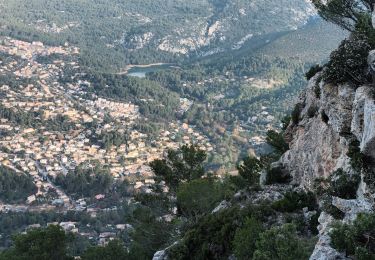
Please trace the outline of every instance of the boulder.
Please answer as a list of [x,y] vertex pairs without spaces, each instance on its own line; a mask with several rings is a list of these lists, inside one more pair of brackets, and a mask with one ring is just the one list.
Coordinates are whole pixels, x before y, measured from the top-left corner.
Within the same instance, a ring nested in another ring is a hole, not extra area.
[[248,197],[247,200],[252,202],[253,204],[260,203],[264,201],[274,202],[283,198],[286,191],[290,189],[290,185],[278,184],[274,184],[272,185],[268,185],[264,186],[264,188],[258,191],[252,191],[248,193]]

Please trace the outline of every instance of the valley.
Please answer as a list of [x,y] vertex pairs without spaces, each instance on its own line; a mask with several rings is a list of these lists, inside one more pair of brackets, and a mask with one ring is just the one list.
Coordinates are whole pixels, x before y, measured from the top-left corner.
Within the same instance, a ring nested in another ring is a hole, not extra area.
[[[201,184],[210,202],[201,202],[209,210],[221,200],[232,196],[238,187],[239,165],[248,156],[266,156],[275,149],[268,144],[267,132],[282,130],[291,119],[285,120],[307,84],[305,74],[312,65],[325,63],[330,53],[348,34],[316,17],[316,12],[308,0],[261,1],[173,0],[116,1],[100,0],[50,0],[10,1],[0,0],[0,178],[0,248],[9,248],[13,234],[34,228],[55,225],[75,234],[74,255],[81,255],[89,246],[104,245],[115,239],[120,239],[130,249],[140,253],[139,259],[148,259],[155,250],[172,242],[168,237],[178,237],[175,231],[192,225],[176,217],[181,209],[175,205],[176,191],[155,172],[154,162],[170,162],[183,173],[185,165],[178,161],[182,155],[173,156],[173,151],[197,152],[190,145],[204,154],[204,160],[199,161],[197,172],[205,174]],[[161,239],[146,235],[149,228],[167,233]],[[154,239],[152,246],[148,247],[148,239]],[[142,249],[131,247],[138,243]]]

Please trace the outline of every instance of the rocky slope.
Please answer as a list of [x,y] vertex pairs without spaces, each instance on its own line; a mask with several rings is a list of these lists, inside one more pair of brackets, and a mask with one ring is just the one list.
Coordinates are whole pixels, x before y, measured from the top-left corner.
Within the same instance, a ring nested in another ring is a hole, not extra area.
[[[375,102],[374,87],[370,85],[359,86],[354,84],[332,85],[320,80],[321,76],[320,72],[311,79],[305,92],[301,95],[299,103],[300,111],[298,123],[291,124],[285,133],[290,142],[290,150],[285,153],[278,162],[276,167],[280,167],[284,171],[292,175],[294,184],[298,185],[308,190],[313,190],[314,181],[318,178],[327,178],[336,170],[341,168],[348,174],[353,174],[354,172],[348,153],[353,140],[358,140],[361,153],[371,161],[375,161]],[[365,183],[363,177],[357,193],[357,200],[346,200],[333,197],[332,204],[346,214],[343,221],[352,221],[359,212],[372,212],[374,204],[374,194]],[[310,259],[338,259],[345,258],[329,246],[330,239],[328,235],[333,218],[327,212],[322,212],[319,221],[319,240]],[[369,68],[371,66],[375,53],[371,52],[369,56]]]
[[247,41],[256,36],[267,35],[272,33],[292,30],[296,30],[307,23],[309,19],[316,14],[315,10],[310,2],[305,0],[285,0],[274,2],[253,0],[255,1],[234,0],[236,1],[208,1],[209,5],[205,16],[180,24],[176,24],[176,28],[173,28],[171,32],[159,39],[158,49],[164,51],[179,54],[189,54],[192,52],[198,52],[205,56],[217,52],[223,52],[224,50],[237,49],[241,48]]

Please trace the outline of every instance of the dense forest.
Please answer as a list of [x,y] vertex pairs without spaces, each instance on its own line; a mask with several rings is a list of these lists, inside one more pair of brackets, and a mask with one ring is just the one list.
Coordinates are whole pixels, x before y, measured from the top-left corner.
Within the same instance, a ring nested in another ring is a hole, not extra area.
[[66,176],[58,175],[55,181],[57,185],[61,186],[69,194],[76,194],[77,197],[91,197],[94,195],[102,193],[106,193],[114,181],[109,173],[108,169],[106,169],[98,163],[93,162],[90,164],[84,164],[77,166],[73,172],[68,172]]
[[33,182],[31,177],[23,173],[19,173],[15,171],[4,166],[0,166],[0,200],[6,203],[16,203],[25,200],[29,196],[34,194],[37,192],[37,188]]

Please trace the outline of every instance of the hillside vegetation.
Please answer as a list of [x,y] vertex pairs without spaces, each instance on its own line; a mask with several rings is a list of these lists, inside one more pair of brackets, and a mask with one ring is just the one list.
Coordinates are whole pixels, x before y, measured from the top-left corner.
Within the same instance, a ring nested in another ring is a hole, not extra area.
[[314,12],[311,5],[305,0],[261,1],[248,1],[242,0],[230,1],[188,0],[190,1],[162,0],[144,0],[141,6],[137,0],[123,1],[112,0],[110,4],[104,0],[69,0],[65,1],[51,0],[9,1],[1,0],[0,5],[2,10],[0,17],[1,33],[14,37],[29,40],[40,40],[49,44],[60,45],[66,42],[77,45],[82,48],[82,59],[87,65],[98,66],[102,69],[117,69],[131,63],[149,63],[157,61],[178,61],[187,54],[192,55],[198,55],[219,49],[228,50],[241,47],[250,37],[295,29],[305,24]]

